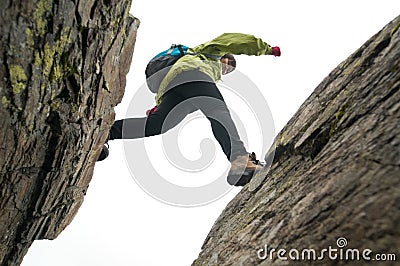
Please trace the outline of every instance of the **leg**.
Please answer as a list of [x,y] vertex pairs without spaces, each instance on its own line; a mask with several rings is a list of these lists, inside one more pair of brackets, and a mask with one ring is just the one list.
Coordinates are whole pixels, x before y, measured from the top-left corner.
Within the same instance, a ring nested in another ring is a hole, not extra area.
[[247,152],[242,141],[241,140],[235,125],[230,115],[230,113],[223,98],[216,85],[210,82],[193,82],[180,85],[181,89],[179,91],[183,98],[198,109],[200,109],[209,120],[211,124],[212,130],[215,137],[221,146],[225,154],[230,161],[235,159],[239,155],[247,154]]
[[180,104],[182,98],[174,89],[164,95],[163,100],[155,112],[146,117],[136,118],[129,118],[115,121],[110,131],[110,140],[117,139],[133,139],[162,134],[175,126],[184,119],[186,115],[194,111],[192,106]]

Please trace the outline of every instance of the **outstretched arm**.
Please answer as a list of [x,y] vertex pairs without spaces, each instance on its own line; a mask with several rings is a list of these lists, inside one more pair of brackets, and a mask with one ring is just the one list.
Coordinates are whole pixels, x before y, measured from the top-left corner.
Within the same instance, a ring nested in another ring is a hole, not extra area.
[[263,41],[263,40],[252,35],[240,33],[225,33],[206,43],[197,46],[191,49],[195,52],[217,55],[232,54],[236,54],[257,55],[269,55],[273,54],[273,50],[270,45]]

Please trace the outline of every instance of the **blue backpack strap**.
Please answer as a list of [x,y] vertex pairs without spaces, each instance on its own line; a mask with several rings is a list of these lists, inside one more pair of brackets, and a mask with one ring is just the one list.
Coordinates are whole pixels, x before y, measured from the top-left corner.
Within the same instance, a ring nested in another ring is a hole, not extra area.
[[185,55],[185,52],[184,52],[181,44],[180,43],[177,47],[179,50],[182,56]]

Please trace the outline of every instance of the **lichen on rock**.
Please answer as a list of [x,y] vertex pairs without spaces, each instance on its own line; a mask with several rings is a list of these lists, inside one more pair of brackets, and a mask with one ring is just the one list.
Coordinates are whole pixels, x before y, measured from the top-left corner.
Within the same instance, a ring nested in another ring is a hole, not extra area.
[[[129,15],[131,1],[73,1],[65,0],[59,1],[37,0],[35,1],[1,1],[0,46],[0,138],[5,145],[0,145],[0,206],[0,265],[19,265],[32,242],[37,239],[54,239],[73,219],[83,201],[93,173],[93,169],[107,132],[114,120],[114,108],[122,99],[126,82],[126,75],[130,67],[139,20]],[[104,89],[106,83],[111,84],[108,90]],[[108,59],[113,58],[112,68]],[[100,107],[96,102],[103,102]]]

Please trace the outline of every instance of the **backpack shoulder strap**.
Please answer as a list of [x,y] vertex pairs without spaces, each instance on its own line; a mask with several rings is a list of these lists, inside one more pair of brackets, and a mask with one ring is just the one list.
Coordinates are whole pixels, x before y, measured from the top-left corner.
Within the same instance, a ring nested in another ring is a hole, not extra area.
[[184,52],[181,44],[180,44],[178,45],[177,46],[177,47],[179,50],[182,56],[185,55],[185,52]]

